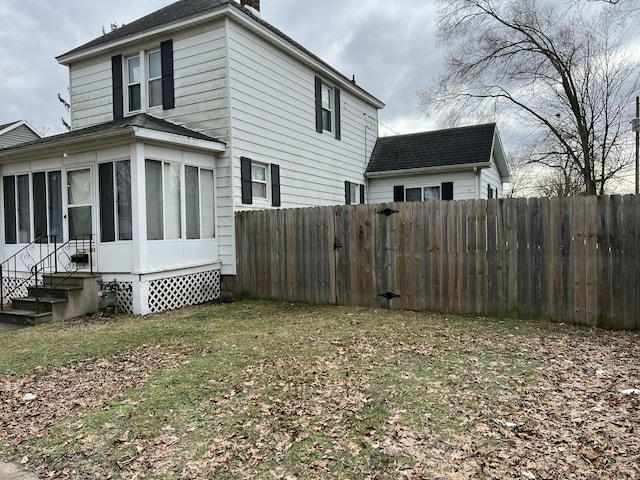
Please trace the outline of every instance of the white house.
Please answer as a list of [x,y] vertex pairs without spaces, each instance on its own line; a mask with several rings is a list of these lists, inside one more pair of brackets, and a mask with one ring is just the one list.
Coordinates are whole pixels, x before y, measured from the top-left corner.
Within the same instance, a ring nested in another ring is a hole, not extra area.
[[365,167],[377,140],[377,114],[383,103],[261,18],[259,1],[209,0],[181,0],[57,57],[69,69],[71,132],[0,150],[3,217],[0,254],[5,260],[39,239],[39,247],[81,239],[66,246],[80,269],[97,272],[104,281],[118,280],[120,309],[137,313],[147,313],[215,299],[219,295],[221,276],[235,274],[234,211],[242,209],[309,206],[364,202]]
[[496,123],[378,138],[366,171],[370,203],[398,201],[458,200],[498,198],[503,196],[503,183],[510,181],[510,173]]

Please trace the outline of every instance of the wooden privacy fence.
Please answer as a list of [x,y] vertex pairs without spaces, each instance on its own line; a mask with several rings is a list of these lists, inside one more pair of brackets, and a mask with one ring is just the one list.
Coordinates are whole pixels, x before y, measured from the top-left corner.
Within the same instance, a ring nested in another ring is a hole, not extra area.
[[417,202],[238,212],[236,216],[237,268],[236,293],[257,297],[315,303],[531,318],[545,318],[569,323],[619,329],[640,329],[640,302],[637,298],[640,273],[640,196],[618,196]]

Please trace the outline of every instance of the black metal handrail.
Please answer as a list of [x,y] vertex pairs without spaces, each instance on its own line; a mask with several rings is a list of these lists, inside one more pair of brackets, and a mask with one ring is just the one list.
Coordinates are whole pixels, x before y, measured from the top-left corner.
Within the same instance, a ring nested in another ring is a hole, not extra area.
[[[27,285],[32,285],[36,287],[36,313],[39,313],[39,302],[47,294],[64,283],[64,281],[79,270],[78,263],[73,261],[74,256],[80,251],[85,254],[89,264],[90,272],[93,273],[93,234],[82,234],[61,244],[57,244],[57,236],[52,236],[53,241],[46,237],[41,236],[12,256],[0,264],[0,309],[4,309],[8,299],[15,293]],[[59,281],[48,286],[44,286],[44,274],[67,273]],[[15,280],[14,285],[5,293],[5,281],[12,278]],[[33,253],[37,248],[39,260],[35,259]],[[18,258],[22,260],[22,269],[18,269]],[[83,251],[88,243],[88,252]],[[76,254],[69,253],[73,249]],[[53,250],[50,249],[53,243]]]

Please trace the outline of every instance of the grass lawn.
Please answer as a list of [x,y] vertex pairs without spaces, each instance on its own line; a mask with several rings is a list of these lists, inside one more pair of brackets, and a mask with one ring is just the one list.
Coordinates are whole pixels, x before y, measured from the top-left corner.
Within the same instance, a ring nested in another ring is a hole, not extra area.
[[571,327],[559,324],[438,315],[398,311],[328,307],[269,302],[240,302],[189,308],[159,315],[87,318],[0,334],[0,460],[20,461],[44,478],[93,479],[230,479],[253,478],[278,479],[515,478],[519,479],[640,478],[640,395],[627,395],[621,391],[640,387],[640,334]]

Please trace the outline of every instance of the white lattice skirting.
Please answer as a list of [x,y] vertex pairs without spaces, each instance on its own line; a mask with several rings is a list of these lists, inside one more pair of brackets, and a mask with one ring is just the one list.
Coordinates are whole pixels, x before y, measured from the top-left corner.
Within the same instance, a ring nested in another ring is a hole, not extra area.
[[185,306],[198,304],[219,299],[221,290],[221,278],[219,270],[212,270],[203,272],[154,280],[149,282],[149,308],[151,312],[159,312],[167,310],[176,309]]
[[118,287],[117,297],[117,301],[118,311],[124,313],[133,313],[133,282],[119,282]]
[[[3,289],[4,295],[8,297],[6,300],[10,300],[11,298],[15,298],[26,297],[28,292],[26,287],[35,285],[33,279],[30,279],[25,283],[20,286],[19,285],[26,279],[18,277],[16,278],[13,277],[9,278],[3,278]],[[29,278],[29,275],[25,273],[25,278]]]

